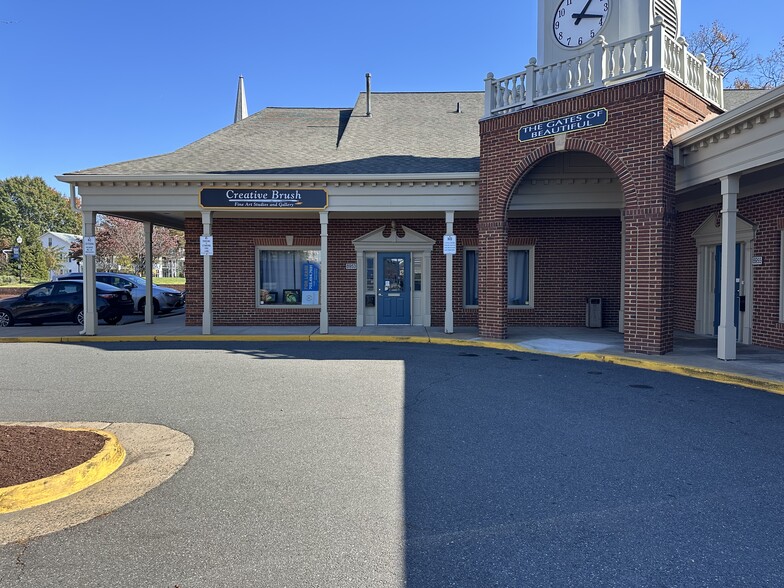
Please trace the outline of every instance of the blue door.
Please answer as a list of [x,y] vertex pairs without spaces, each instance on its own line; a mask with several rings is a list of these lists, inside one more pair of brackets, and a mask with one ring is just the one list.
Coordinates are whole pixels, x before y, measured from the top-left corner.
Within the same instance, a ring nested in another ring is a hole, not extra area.
[[[721,298],[721,276],[722,245],[716,246],[715,265],[714,304],[714,335],[718,335],[718,328],[720,324]],[[736,333],[737,338],[740,339],[739,319],[740,301],[740,261],[741,251],[740,244],[736,244],[735,263],[734,314],[734,324],[737,330]]]
[[411,324],[411,317],[410,313],[411,301],[410,253],[378,253],[378,260],[379,271],[378,280],[378,303],[377,308],[379,325],[390,324]]

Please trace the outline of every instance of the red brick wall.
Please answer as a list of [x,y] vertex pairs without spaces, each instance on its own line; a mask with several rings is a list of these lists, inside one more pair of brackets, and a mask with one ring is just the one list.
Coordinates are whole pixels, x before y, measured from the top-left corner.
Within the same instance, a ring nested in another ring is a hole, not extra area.
[[[664,76],[660,75],[594,92],[480,122],[481,145],[479,239],[482,249],[480,256],[480,295],[479,328],[481,336],[505,338],[508,319],[505,301],[506,285],[506,253],[509,228],[506,216],[509,201],[519,181],[544,158],[556,152],[553,137],[520,143],[517,135],[519,127],[606,106],[610,114],[606,126],[567,134],[565,150],[584,151],[600,157],[617,175],[624,190],[626,230],[625,271],[625,347],[627,351],[660,354],[672,350],[674,257],[674,170],[669,142],[672,129],[704,119],[710,111],[707,104]],[[565,274],[561,274],[562,289],[570,289]]]
[[[255,306],[256,288],[255,247],[261,241],[285,244],[285,235],[294,235],[294,245],[303,244],[318,249],[320,241],[319,219],[284,220],[280,219],[217,219],[213,222],[214,254],[212,263],[213,279],[213,321],[217,325],[319,325],[319,308],[269,306],[261,308]],[[391,222],[387,219],[331,219],[328,226],[328,296],[329,324],[333,326],[354,326],[356,322],[356,272],[362,269],[346,270],[346,264],[356,263],[356,253],[352,241]],[[402,237],[402,224],[435,240],[431,263],[431,313],[433,326],[443,326],[445,309],[445,257],[442,252],[441,242],[446,226],[444,218],[424,219],[395,218],[399,233]],[[190,325],[201,325],[203,307],[203,259],[199,253],[199,237],[202,233],[201,219],[186,219],[186,260],[188,280],[188,301],[185,321]],[[453,263],[454,286],[453,299],[454,319],[457,326],[476,325],[476,309],[464,309],[462,303],[462,255],[455,255]],[[462,248],[466,242],[476,242],[476,221],[471,219],[456,219],[454,229]]]
[[739,214],[757,226],[757,231],[753,247],[753,255],[763,257],[763,266],[753,266],[754,300],[754,309],[752,321],[752,344],[784,350],[784,325],[779,320],[779,302],[781,294],[781,235],[784,228],[784,189],[752,197],[739,199],[738,204]]
[[[510,310],[510,323],[516,325],[584,325],[585,296],[604,297],[604,324],[617,325],[620,271],[620,220],[616,218],[548,218],[544,219],[515,219],[510,223],[512,237],[535,238],[535,308]],[[213,261],[213,310],[215,325],[319,325],[319,311],[313,308],[255,307],[255,247],[258,240],[273,239],[285,244],[285,235],[295,235],[295,242],[317,246],[321,227],[316,219],[289,221],[274,219],[216,219],[213,226],[215,241]],[[328,257],[329,321],[331,326],[352,326],[356,324],[356,270],[346,270],[346,264],[356,262],[356,255],[352,241],[390,222],[382,219],[332,219],[328,226]],[[401,219],[396,219],[400,235],[404,225],[435,240],[431,264],[431,310],[433,326],[443,326],[445,307],[445,258],[440,245],[445,228],[444,219]],[[477,326],[477,309],[463,306],[463,276],[464,250],[477,244],[476,220],[456,219],[454,229],[460,247],[453,261],[453,311],[455,326]],[[198,252],[198,239],[202,231],[200,219],[189,219],[186,225],[186,243],[189,299],[186,312],[188,324],[201,324],[203,306],[203,259]],[[571,288],[566,292],[559,277],[561,273],[569,275]]]
[[508,221],[510,245],[520,238],[535,240],[534,259],[534,308],[508,308],[508,325],[513,326],[537,325],[544,326],[585,326],[585,297],[603,297],[603,326],[617,327],[620,301],[621,245],[621,223],[619,217],[564,218],[550,217],[546,218],[516,218]]
[[[738,214],[758,228],[753,245],[753,256],[763,256],[763,265],[752,267],[754,292],[752,326],[752,344],[784,350],[784,324],[779,322],[781,243],[781,227],[784,222],[784,189],[738,199]],[[678,217],[676,269],[676,300],[675,327],[693,333],[696,313],[697,281],[697,249],[692,233],[713,213],[721,210],[720,202],[713,205],[680,213]]]

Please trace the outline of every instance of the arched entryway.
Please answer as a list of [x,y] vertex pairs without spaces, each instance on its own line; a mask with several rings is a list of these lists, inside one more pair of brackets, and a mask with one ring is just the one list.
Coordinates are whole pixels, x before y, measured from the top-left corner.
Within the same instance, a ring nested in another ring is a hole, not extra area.
[[569,151],[550,154],[536,162],[520,179],[511,193],[506,211],[506,257],[505,310],[507,326],[586,326],[586,301],[600,302],[601,326],[619,328],[622,296],[623,237],[622,214],[624,203],[622,186],[615,172],[596,155],[580,151]]

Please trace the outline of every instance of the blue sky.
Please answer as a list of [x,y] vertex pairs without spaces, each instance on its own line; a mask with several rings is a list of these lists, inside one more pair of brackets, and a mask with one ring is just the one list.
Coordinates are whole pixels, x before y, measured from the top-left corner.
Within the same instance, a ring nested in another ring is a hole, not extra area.
[[[387,2],[335,0],[331,2],[304,0],[298,2],[142,0],[126,1],[88,0],[0,0],[0,179],[17,175],[39,175],[64,194],[68,187],[54,179],[55,174],[172,151],[232,122],[238,75],[244,75],[250,114],[269,106],[351,107],[364,87],[364,72],[372,72],[374,91],[448,91],[481,90],[488,70],[500,76],[520,71],[536,51],[536,2],[529,0],[501,3],[430,0]],[[752,54],[769,54],[784,33],[779,21],[781,6],[773,1],[683,0],[683,30],[686,34],[715,19],[749,41]]]

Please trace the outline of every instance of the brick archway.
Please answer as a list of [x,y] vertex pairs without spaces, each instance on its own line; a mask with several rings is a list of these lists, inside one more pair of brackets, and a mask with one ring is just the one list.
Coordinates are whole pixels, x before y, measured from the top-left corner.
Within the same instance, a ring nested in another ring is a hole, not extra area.
[[584,152],[595,156],[608,166],[617,177],[621,185],[624,196],[624,206],[633,206],[636,201],[636,185],[631,172],[622,159],[611,150],[605,146],[596,142],[567,136],[565,148],[561,150],[555,149],[555,141],[549,141],[528,153],[523,159],[513,166],[502,185],[502,191],[505,195],[503,206],[503,217],[505,221],[511,199],[522,180],[545,159],[556,154],[570,152]]
[[[480,204],[479,234],[480,254],[480,314],[479,329],[481,336],[496,338],[507,338],[508,309],[506,304],[507,284],[507,252],[509,244],[509,232],[508,211],[513,198],[520,184],[526,176],[538,167],[542,161],[554,155],[579,152],[592,155],[604,164],[617,178],[622,190],[624,207],[636,201],[637,188],[633,175],[623,160],[609,148],[597,142],[567,136],[563,148],[556,148],[556,142],[551,139],[543,141],[529,149],[518,161],[514,162],[498,184],[497,197]],[[616,282],[618,288],[620,292],[620,282]],[[485,295],[491,292],[496,296]]]

